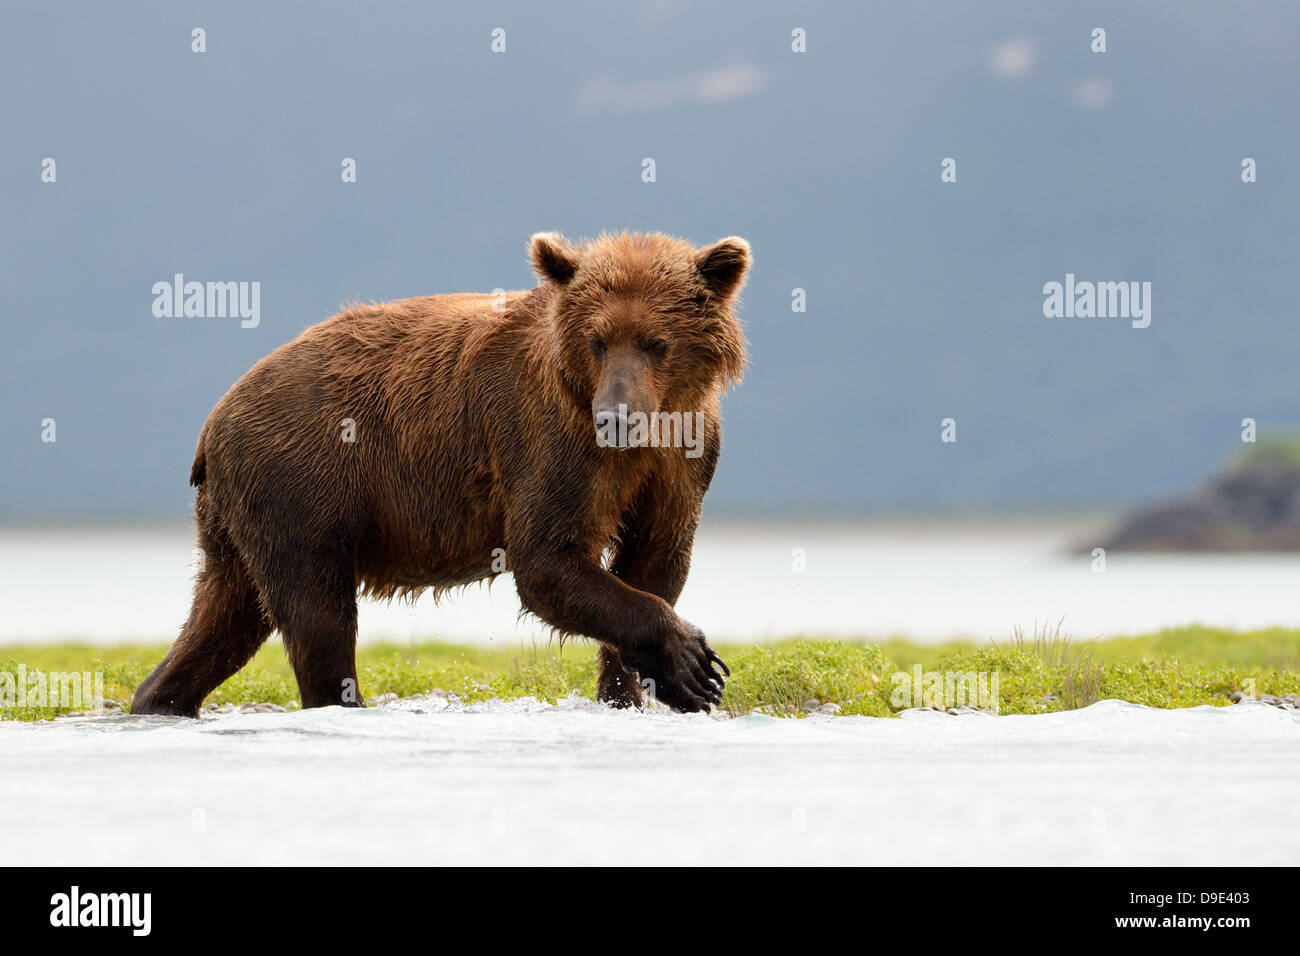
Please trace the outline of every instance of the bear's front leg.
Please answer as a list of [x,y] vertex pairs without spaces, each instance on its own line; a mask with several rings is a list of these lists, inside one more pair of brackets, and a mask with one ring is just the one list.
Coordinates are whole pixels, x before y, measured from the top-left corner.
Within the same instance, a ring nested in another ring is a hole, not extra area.
[[[683,459],[686,480],[681,480],[681,473],[665,468],[655,471],[621,519],[616,552],[610,565],[610,572],[632,587],[660,598],[671,606],[675,605],[687,579],[703,498],[710,484],[720,449],[720,440],[715,426],[708,432],[706,453],[697,459]],[[615,706],[625,706],[618,694],[627,670],[618,655],[602,655],[598,698]]]
[[[618,549],[610,566],[610,572],[632,587],[659,597],[671,605],[675,604],[686,581],[696,521],[692,520],[678,527],[676,533],[667,537],[655,535],[648,516],[654,514],[654,503],[650,495],[653,485],[638,505],[639,520],[628,520],[622,528]],[[625,667],[617,653],[602,648],[596,699],[616,707],[641,706],[643,694],[639,678]],[[690,514],[690,503],[681,509]],[[693,507],[698,514],[698,502]]]
[[604,568],[571,555],[528,555],[513,569],[519,596],[525,608],[562,632],[591,637],[614,650],[624,668],[638,675],[658,700],[681,712],[705,711],[721,702],[723,684],[729,671],[698,628],[681,619],[663,599],[629,586]]

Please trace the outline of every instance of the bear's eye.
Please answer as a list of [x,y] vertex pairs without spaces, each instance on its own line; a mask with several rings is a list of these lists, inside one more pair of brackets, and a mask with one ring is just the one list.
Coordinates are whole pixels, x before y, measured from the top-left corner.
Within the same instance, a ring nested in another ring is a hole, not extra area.
[[643,350],[656,359],[661,359],[667,354],[669,347],[669,343],[665,340],[661,338],[656,338],[644,344]]
[[606,351],[606,346],[604,341],[598,336],[593,336],[589,338],[589,346],[592,353],[595,357],[602,357]]

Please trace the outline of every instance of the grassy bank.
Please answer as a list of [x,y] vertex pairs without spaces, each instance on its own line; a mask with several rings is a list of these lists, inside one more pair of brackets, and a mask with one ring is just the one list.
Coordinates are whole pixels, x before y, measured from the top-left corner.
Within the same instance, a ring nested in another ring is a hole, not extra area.
[[[1243,633],[1192,627],[1089,643],[1070,642],[1052,633],[979,646],[963,643],[928,646],[900,640],[877,644],[801,639],[763,646],[718,646],[733,671],[723,704],[735,716],[755,711],[796,717],[833,703],[840,713],[888,717],[909,706],[970,704],[1005,714],[1045,713],[1084,706],[1101,699],[1116,698],[1161,708],[1230,704],[1233,692],[1250,696],[1300,693],[1300,631],[1278,629]],[[437,643],[414,646],[372,645],[359,651],[360,686],[368,698],[447,691],[467,702],[531,696],[550,701],[575,693],[592,699],[595,689],[595,647],[585,641],[522,650],[494,651]],[[105,698],[126,705],[136,685],[165,653],[165,646],[143,645],[105,648],[64,645],[0,647],[0,699],[12,693],[21,667],[25,673],[102,672]],[[209,705],[269,703],[297,707],[297,688],[280,644],[272,641],[244,669],[210,696]],[[44,706],[39,698],[20,707],[15,697],[0,708],[0,719],[47,720],[72,708]],[[2,684],[5,673],[14,675],[8,688]]]

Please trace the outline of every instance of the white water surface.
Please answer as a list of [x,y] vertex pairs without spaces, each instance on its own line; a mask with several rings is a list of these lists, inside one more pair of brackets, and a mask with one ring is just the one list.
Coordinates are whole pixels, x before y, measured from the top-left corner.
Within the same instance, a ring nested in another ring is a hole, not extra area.
[[[1005,522],[863,521],[736,524],[705,521],[697,540],[690,577],[678,609],[715,641],[761,641],[801,634],[854,638],[910,637],[917,640],[1008,638],[1016,627],[1026,631],[1063,620],[1064,632],[1083,640],[1195,623],[1239,629],[1300,625],[1294,584],[1300,580],[1300,555],[1108,555],[1104,573],[1095,573],[1092,556],[1068,553],[1070,544],[1087,540],[1089,529],[1077,521],[1047,520]],[[78,640],[96,643],[171,641],[187,617],[192,589],[192,533],[184,529],[0,529],[0,645]],[[491,586],[473,585],[435,604],[427,595],[414,604],[361,602],[359,640],[413,642],[435,640],[512,648],[548,640],[546,629],[520,611],[512,579],[507,574]]]
[[788,720],[613,711],[585,701],[486,703],[469,707],[432,697],[368,709],[204,716],[200,721],[145,717],[77,718],[39,724],[0,722],[0,836],[6,865],[157,864],[729,864],[945,866],[973,864],[1202,864],[1232,866],[1300,863],[1300,714],[1255,703],[1164,712],[1109,700],[1081,710],[1044,716],[912,715],[899,720],[833,716]]

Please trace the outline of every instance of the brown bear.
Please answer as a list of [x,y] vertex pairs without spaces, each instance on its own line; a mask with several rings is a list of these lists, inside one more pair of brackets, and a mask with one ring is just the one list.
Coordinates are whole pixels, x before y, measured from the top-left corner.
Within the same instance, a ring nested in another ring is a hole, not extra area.
[[556,233],[539,233],[530,240],[531,261],[541,281],[531,292],[441,295],[353,307],[309,329],[256,364],[217,404],[201,431],[190,479],[197,490],[196,520],[203,556],[190,615],[175,645],[134,694],[132,713],[197,716],[205,697],[247,662],[275,628],[281,633],[305,707],[362,704],[355,667],[358,592],[387,599],[467,585],[511,570],[523,606],[561,635],[586,636],[600,643],[599,699],[620,707],[641,705],[643,684],[657,699],[682,712],[718,705],[728,670],[701,633],[672,610],[686,579],[697,522],[720,454],[719,396],[745,368],[745,340],[733,308],[751,262],[748,244],[734,236],[701,248],[665,235],[621,233],[572,245]]

